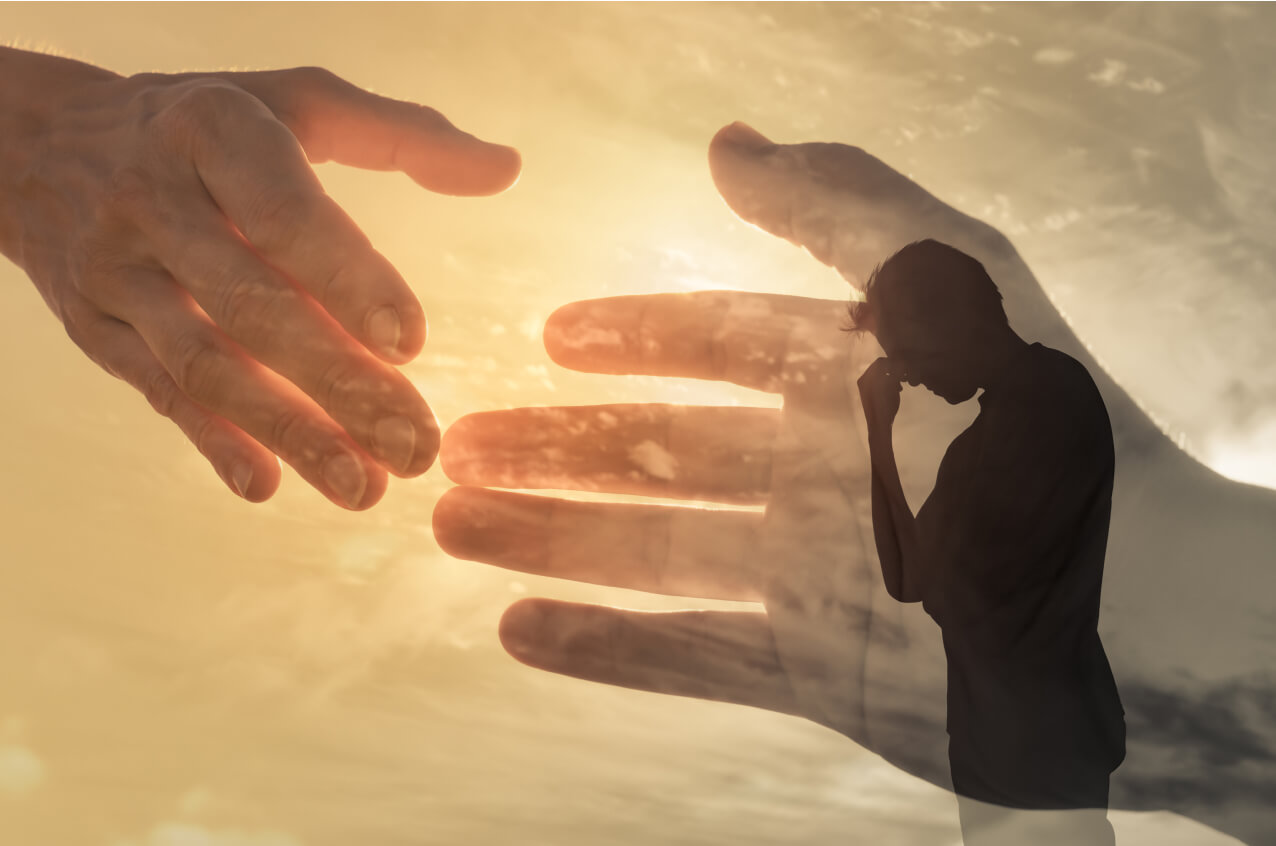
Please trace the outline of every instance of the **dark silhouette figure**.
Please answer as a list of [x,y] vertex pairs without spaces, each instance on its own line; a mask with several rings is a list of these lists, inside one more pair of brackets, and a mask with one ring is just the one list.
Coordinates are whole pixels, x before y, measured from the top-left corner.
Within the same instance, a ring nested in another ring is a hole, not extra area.
[[[873,331],[887,356],[870,365],[858,382],[868,425],[872,472],[872,518],[883,577],[889,593],[900,602],[920,602],[941,628],[947,661],[947,722],[951,773],[966,843],[1035,842],[1100,844],[1114,842],[1106,816],[1109,776],[1124,758],[1125,732],[1122,705],[1097,629],[1114,471],[1113,435],[1102,397],[1083,365],[1060,351],[1023,341],[1009,326],[997,288],[978,261],[951,247],[928,239],[908,245],[883,263],[868,281],[865,301],[851,304],[853,327]],[[933,491],[914,518],[903,493],[891,440],[903,382],[922,385],[953,405],[970,399],[982,388],[977,419],[952,442],[942,460]],[[1018,813],[1015,808],[1069,813]]]

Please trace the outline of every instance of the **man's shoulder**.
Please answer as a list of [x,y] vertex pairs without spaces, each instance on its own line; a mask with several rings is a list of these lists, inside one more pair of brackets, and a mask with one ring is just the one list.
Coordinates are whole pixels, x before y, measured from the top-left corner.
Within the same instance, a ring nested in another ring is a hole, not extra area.
[[1069,442],[1078,437],[1087,439],[1106,436],[1111,439],[1111,426],[1102,396],[1088,370],[1080,361],[1059,350],[1036,343],[1029,346],[1026,365],[1022,370],[1012,399],[1003,410],[1007,415],[1032,424],[1043,435],[1055,435]]
[[1088,369],[1078,360],[1062,351],[1036,343],[1031,345],[1032,371],[1031,383],[1040,393],[1066,401],[1082,403],[1103,408],[1102,397]]

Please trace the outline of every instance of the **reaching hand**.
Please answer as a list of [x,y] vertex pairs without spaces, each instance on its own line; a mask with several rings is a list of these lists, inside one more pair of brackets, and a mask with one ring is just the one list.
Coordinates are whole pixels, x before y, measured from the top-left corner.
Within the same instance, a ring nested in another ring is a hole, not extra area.
[[[461,485],[582,490],[766,506],[765,514],[687,507],[581,502],[472,487],[449,490],[434,510],[435,537],[453,555],[532,573],[669,594],[758,601],[765,611],[644,613],[540,599],[521,600],[506,612],[499,635],[508,650],[526,664],[572,676],[635,688],[752,705],[803,716],[834,728],[895,764],[936,784],[949,786],[945,723],[946,668],[939,630],[919,606],[891,600],[883,586],[872,535],[867,437],[856,380],[882,352],[871,335],[840,332],[846,302],[728,292],[619,297],[566,305],[549,318],[544,337],[549,354],[565,367],[594,372],[717,379],[783,395],[783,410],[644,405],[520,409],[469,415],[447,431],[441,454],[444,471]],[[777,145],[735,124],[719,133],[710,148],[710,166],[723,197],[745,219],[802,245],[858,286],[882,258],[914,240],[933,237],[981,260],[1003,293],[1009,321],[1023,336],[1063,351],[1085,364],[1103,393],[1116,439],[1118,470],[1104,597],[1103,635],[1126,708],[1130,752],[1112,784],[1113,807],[1176,810],[1243,838],[1270,830],[1273,734],[1268,641],[1257,635],[1270,618],[1271,569],[1264,557],[1276,542],[1276,495],[1222,480],[1173,446],[1082,347],[1009,243],[993,228],[960,214],[860,149],[834,144]],[[926,484],[913,457],[951,438],[965,411],[942,403],[923,420],[901,414],[893,432],[905,488]]]
[[0,247],[28,273],[70,336],[97,364],[142,391],[158,412],[174,420],[232,489],[253,502],[269,498],[280,483],[276,454],[334,502],[353,510],[374,505],[386,488],[386,470],[409,477],[427,470],[437,453],[438,428],[427,405],[395,366],[419,353],[426,336],[425,315],[407,284],[323,189],[307,161],[335,161],[363,168],[403,171],[429,190],[456,195],[487,195],[508,188],[520,171],[515,150],[479,141],[428,108],[367,93],[318,68],[248,73],[116,76],[78,63],[4,50],[5,67],[27,64],[28,79],[56,79],[40,101],[25,103],[23,130],[8,141],[23,176],[5,191]]
[[662,593],[761,602],[766,612],[683,612],[654,614],[536,599],[515,604],[501,622],[501,641],[523,663],[578,677],[642,689],[747,704],[802,716],[830,726],[932,783],[947,784],[943,651],[937,629],[919,607],[904,607],[885,594],[872,536],[868,447],[855,379],[882,352],[871,335],[842,332],[846,301],[726,292],[620,297],[567,305],[551,316],[545,330],[546,349],[558,363],[578,370],[716,379],[783,395],[784,409],[627,405],[517,410],[468,415],[448,430],[442,453],[444,471],[457,483],[515,488],[558,488],[766,505],[766,515],[742,511],[576,502],[474,488],[456,488],[439,501],[433,523],[445,551],[523,571]]

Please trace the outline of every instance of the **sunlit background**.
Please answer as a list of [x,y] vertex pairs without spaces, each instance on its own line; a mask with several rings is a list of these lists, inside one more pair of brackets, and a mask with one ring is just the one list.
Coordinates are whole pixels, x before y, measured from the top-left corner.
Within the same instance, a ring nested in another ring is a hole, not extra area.
[[[1251,6],[360,5],[0,5],[0,38],[129,72],[322,65],[374,91],[435,106],[468,131],[521,149],[526,170],[517,188],[495,199],[461,200],[428,195],[403,176],[320,167],[322,181],[413,285],[431,317],[427,351],[406,369],[445,425],[468,411],[525,405],[625,401],[772,402],[722,385],[574,374],[555,368],[539,345],[542,321],[560,303],[601,295],[723,287],[844,298],[846,283],[801,251],[737,221],[714,192],[706,166],[706,143],[719,126],[742,118],[779,141],[840,140],[864,147],[952,204],[1005,230],[1096,357],[1193,453],[1229,476],[1276,487],[1276,298],[1273,291],[1276,12]],[[236,501],[173,427],[71,345],[22,273],[0,265],[0,344],[5,384],[0,481],[0,844],[7,846],[394,846],[401,844],[605,844],[956,843],[952,798],[896,772],[833,732],[780,715],[600,687],[534,672],[504,656],[494,630],[504,606],[528,593],[661,609],[694,604],[509,574],[445,557],[431,538],[429,513],[448,483],[438,471],[393,487],[370,513],[344,514],[289,474],[277,498],[259,507]],[[1170,815],[1113,814],[1123,844],[1234,843]]]

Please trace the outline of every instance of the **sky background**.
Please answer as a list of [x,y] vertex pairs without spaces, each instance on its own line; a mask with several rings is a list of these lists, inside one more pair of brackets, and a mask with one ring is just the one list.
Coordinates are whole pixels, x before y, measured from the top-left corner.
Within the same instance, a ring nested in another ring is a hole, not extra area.
[[[122,73],[320,65],[378,93],[431,104],[464,129],[522,150],[525,175],[510,193],[477,201],[431,196],[402,176],[319,166],[322,181],[415,288],[432,321],[426,352],[405,368],[445,425],[470,411],[527,405],[649,401],[768,404],[775,400],[725,385],[573,374],[553,366],[539,344],[542,321],[558,305],[587,296],[723,288],[845,298],[846,282],[800,250],[739,222],[715,193],[706,168],[706,144],[720,125],[743,119],[779,142],[842,141],[863,147],[951,204],[1004,230],[1097,360],[1192,454],[1231,477],[1276,488],[1275,244],[1276,11],[1257,6],[484,5],[3,5],[0,39],[89,61]],[[382,504],[363,514],[340,513],[288,471],[277,498],[257,507],[234,499],[172,426],[73,347],[20,270],[0,265],[0,355],[5,360],[0,502],[0,842],[57,846],[393,846],[428,843],[956,843],[952,797],[903,776],[833,732],[777,714],[616,690],[537,673],[508,659],[495,641],[496,620],[508,602],[530,593],[656,609],[704,604],[512,575],[444,556],[430,535],[430,510],[449,484],[439,471],[392,485]],[[1168,815],[1113,814],[1123,843],[1235,843]]]

